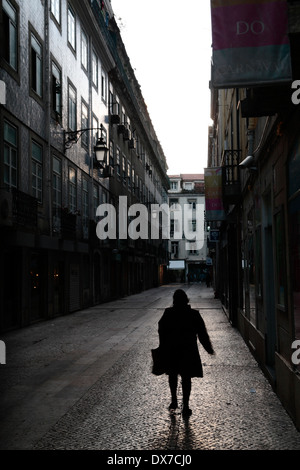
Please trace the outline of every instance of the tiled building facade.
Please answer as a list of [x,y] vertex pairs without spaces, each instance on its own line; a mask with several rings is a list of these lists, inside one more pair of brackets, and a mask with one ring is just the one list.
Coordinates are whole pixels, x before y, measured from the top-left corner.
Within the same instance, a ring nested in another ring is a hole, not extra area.
[[[1,102],[0,106],[1,150],[0,177],[1,198],[0,202],[1,214],[0,224],[1,242],[0,324],[1,330],[25,326],[35,321],[60,315],[157,285],[162,282],[167,260],[167,246],[165,241],[125,240],[100,240],[96,234],[97,221],[96,210],[100,204],[109,203],[118,209],[119,196],[127,196],[128,206],[137,202],[145,204],[166,202],[168,186],[166,159],[157,138],[127,54],[109,1],[41,0],[30,1],[2,0],[0,4],[3,24],[1,42]],[[94,146],[101,133],[108,149],[105,163],[100,168],[95,161]]]

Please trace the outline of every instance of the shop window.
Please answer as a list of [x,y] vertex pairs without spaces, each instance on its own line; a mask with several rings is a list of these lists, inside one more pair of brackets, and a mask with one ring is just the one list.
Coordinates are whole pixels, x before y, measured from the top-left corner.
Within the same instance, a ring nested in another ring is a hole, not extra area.
[[288,187],[289,195],[289,235],[290,259],[292,291],[292,295],[294,319],[294,335],[296,339],[300,340],[300,140],[298,140],[289,158],[289,183]]
[[247,222],[247,237],[245,240],[245,249],[244,272],[244,278],[245,300],[245,310],[246,316],[252,324],[256,326],[256,305],[255,282],[255,256],[254,241],[253,218],[253,209],[248,213]]
[[284,228],[283,213],[279,212],[275,218],[275,225],[276,247],[276,263],[277,285],[277,302],[280,306],[285,307],[286,299],[286,284],[285,261],[285,249],[286,245],[285,243]]

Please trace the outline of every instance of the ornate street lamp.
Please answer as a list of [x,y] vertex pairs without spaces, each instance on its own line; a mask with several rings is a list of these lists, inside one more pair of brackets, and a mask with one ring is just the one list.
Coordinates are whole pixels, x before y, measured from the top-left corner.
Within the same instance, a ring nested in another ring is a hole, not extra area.
[[74,131],[64,132],[64,151],[66,152],[67,149],[71,148],[73,144],[77,143],[82,134],[89,131],[94,130],[100,130],[100,137],[97,138],[97,141],[94,147],[95,159],[95,165],[99,168],[104,169],[107,165],[107,156],[108,148],[106,142],[106,136],[104,132],[104,128],[102,123],[99,128],[92,128],[82,129]]

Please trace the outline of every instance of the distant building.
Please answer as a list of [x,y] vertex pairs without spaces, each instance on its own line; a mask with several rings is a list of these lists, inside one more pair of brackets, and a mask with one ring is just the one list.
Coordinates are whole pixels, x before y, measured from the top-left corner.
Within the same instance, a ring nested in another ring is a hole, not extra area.
[[169,176],[170,184],[170,188],[168,194],[170,210],[170,235],[169,250],[170,254],[169,269],[169,280],[175,282],[206,282],[206,275],[210,270],[209,260],[207,258],[207,228],[205,222],[205,199],[204,174],[181,174]]

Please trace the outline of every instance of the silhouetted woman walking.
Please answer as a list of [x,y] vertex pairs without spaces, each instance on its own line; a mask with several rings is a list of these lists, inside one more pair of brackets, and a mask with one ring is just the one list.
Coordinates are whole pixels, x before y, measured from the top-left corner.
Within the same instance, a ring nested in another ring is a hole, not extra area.
[[158,324],[158,328],[160,343],[160,347],[163,354],[165,367],[165,372],[169,377],[169,383],[171,394],[171,402],[169,410],[178,408],[177,395],[178,374],[182,380],[183,406],[182,413],[184,417],[190,416],[192,412],[189,407],[189,401],[191,390],[191,377],[203,377],[203,371],[197,343],[197,336],[205,349],[210,354],[215,354],[204,322],[199,312],[191,308],[186,293],[181,289],[177,289],[173,296],[173,307],[167,308],[164,313]]

